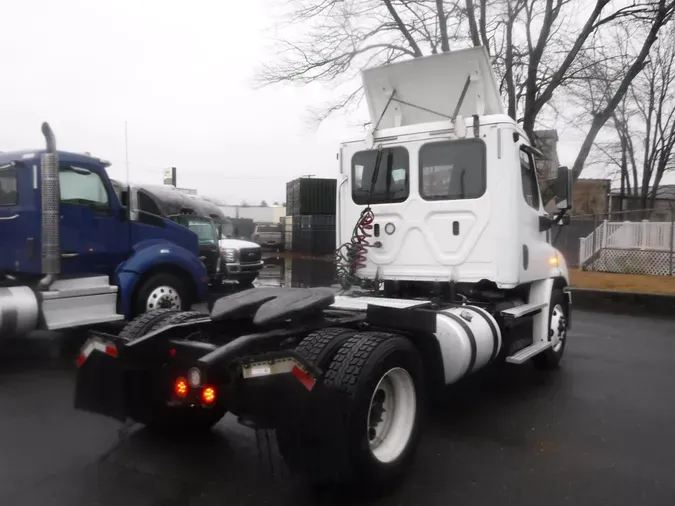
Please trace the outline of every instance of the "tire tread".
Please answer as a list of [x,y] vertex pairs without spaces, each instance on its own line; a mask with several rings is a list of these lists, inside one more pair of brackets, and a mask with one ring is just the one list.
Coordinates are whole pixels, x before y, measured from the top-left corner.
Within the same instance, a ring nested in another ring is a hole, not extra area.
[[149,332],[149,331],[166,317],[171,314],[179,313],[179,310],[162,308],[140,314],[130,321],[117,336],[130,341],[138,338]]

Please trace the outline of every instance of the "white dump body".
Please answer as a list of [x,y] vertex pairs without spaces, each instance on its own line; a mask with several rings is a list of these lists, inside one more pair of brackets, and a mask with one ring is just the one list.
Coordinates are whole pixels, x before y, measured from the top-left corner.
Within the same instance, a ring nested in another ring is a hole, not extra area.
[[[363,80],[374,125],[382,118],[377,129],[364,139],[343,143],[339,152],[341,177],[338,181],[338,243],[348,242],[361,212],[370,201],[380,235],[369,240],[379,246],[368,248],[366,268],[359,270],[360,276],[372,279],[377,273],[382,280],[477,282],[484,279],[495,281],[500,287],[509,288],[529,281],[567,274],[564,262],[548,241],[548,232],[539,230],[539,217],[545,215],[534,171],[534,159],[526,152],[529,142],[520,126],[503,112],[496,82],[486,53],[481,47],[418,59],[364,71]],[[452,117],[469,75],[472,79],[459,109],[461,117],[455,122],[413,106],[420,106]],[[377,149],[383,150],[374,193],[368,191],[372,185]],[[387,102],[395,89],[397,97],[407,103]],[[526,195],[525,180],[536,194]]]

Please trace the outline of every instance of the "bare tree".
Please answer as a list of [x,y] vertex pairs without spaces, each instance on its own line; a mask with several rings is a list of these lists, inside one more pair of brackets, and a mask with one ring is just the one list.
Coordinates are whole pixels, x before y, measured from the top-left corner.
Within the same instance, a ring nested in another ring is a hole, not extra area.
[[[638,200],[639,210],[653,209],[661,181],[666,173],[675,168],[675,26],[669,25],[664,31],[651,52],[642,72],[630,83],[624,95],[612,113],[609,119],[617,138],[606,142],[595,142],[599,157],[610,167],[614,167],[621,180],[620,200],[623,208],[624,197],[630,197],[632,201]],[[597,115],[597,103],[605,100],[613,95],[616,83],[609,65],[595,65],[593,77],[589,76],[583,96],[593,113]],[[622,46],[627,49],[634,31],[628,27],[624,27],[613,39],[613,47]]]
[[[541,115],[556,93],[585,71],[589,54],[594,54],[599,34],[619,24],[625,23],[646,25],[641,48],[627,69],[624,78],[593,117],[585,140],[574,164],[575,176],[579,174],[598,133],[621,101],[631,82],[641,70],[659,31],[672,18],[675,0],[594,0],[581,17],[578,1],[568,0],[288,0],[290,10],[279,41],[279,59],[262,66],[257,83],[264,85],[286,82],[303,84],[328,82],[338,93],[338,99],[316,114],[319,121],[338,111],[359,105],[363,90],[352,81],[363,68],[471,45],[483,45],[488,49],[498,76],[509,114],[520,122],[531,139]],[[292,33],[283,31],[284,27],[293,28]]]

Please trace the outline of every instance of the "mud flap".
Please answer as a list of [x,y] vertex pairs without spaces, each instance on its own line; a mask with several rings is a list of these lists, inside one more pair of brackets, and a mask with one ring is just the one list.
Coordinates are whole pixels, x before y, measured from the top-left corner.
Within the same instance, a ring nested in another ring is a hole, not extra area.
[[[126,409],[124,380],[124,368],[121,361],[117,356],[116,348],[112,345],[103,342],[94,338],[89,340],[83,347],[82,354],[78,360],[78,370],[76,378],[75,399],[74,405],[75,409],[106,416],[125,422],[127,417]],[[105,352],[106,345],[110,351],[114,348],[115,353]]]

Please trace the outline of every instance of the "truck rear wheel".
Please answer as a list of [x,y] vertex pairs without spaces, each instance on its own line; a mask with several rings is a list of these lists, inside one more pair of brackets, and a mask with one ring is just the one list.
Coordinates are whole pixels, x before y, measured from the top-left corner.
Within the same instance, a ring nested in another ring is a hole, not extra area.
[[121,331],[118,336],[128,340],[134,340],[146,334],[159,322],[171,315],[178,313],[178,311],[173,309],[159,309],[141,314],[129,322]]
[[293,434],[295,445],[280,444],[280,450],[291,468],[307,475],[313,482],[354,483],[372,489],[380,489],[394,484],[411,466],[418,440],[423,403],[422,394],[422,363],[418,352],[409,340],[393,334],[366,332],[351,337],[337,350],[319,386],[316,421],[307,434]]
[[306,359],[322,369],[328,368],[335,354],[342,344],[358,332],[352,329],[337,327],[329,327],[311,333],[304,338],[295,349],[296,352]]
[[134,304],[134,310],[136,314],[140,314],[158,309],[189,310],[191,306],[189,298],[189,293],[185,284],[178,276],[167,272],[161,272],[151,276],[145,280],[136,293]]
[[[295,349],[298,354],[324,371],[329,367],[334,356],[340,347],[358,332],[352,329],[337,327],[329,327],[311,333],[304,338]],[[280,451],[290,468],[301,471],[307,462],[313,460],[312,449],[312,442],[292,429],[277,429],[276,436]]]

